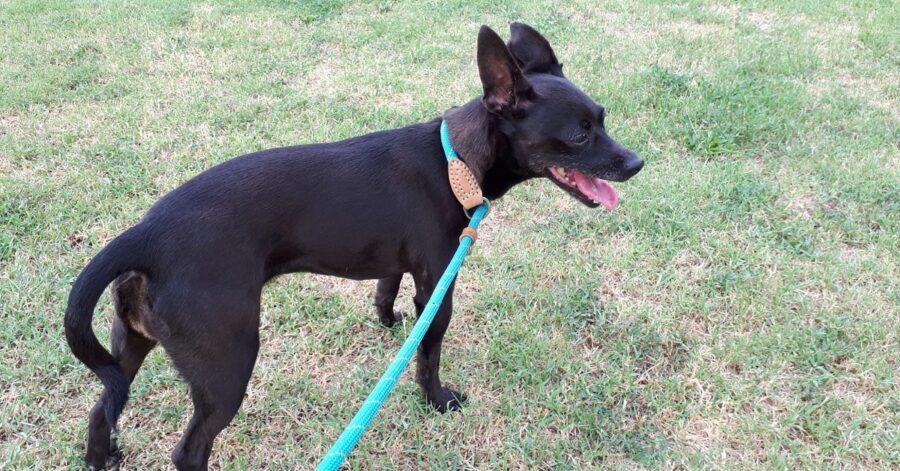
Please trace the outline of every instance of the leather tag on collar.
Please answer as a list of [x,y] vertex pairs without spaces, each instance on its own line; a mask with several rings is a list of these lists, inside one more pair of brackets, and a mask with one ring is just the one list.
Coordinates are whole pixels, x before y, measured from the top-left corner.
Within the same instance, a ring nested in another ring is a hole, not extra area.
[[453,158],[448,160],[448,169],[450,184],[453,192],[460,204],[467,210],[471,209],[479,205],[483,202],[483,197],[481,189],[474,175],[469,167],[461,160],[457,158]]

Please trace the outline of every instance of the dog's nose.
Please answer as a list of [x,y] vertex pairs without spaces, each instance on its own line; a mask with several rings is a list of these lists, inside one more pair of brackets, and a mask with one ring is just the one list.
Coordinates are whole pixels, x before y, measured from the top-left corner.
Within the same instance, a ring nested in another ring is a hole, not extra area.
[[630,178],[636,174],[642,169],[644,165],[644,161],[636,156],[628,160],[623,171],[626,179]]

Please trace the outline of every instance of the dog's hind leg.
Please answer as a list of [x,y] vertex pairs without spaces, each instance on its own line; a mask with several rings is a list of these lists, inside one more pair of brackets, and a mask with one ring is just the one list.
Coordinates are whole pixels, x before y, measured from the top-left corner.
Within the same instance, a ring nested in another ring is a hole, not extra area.
[[[122,276],[114,282],[111,292],[117,316],[113,319],[111,335],[111,353],[117,361],[128,379],[132,381],[148,353],[153,349],[157,342],[132,328],[130,323],[147,315],[151,307],[146,288],[146,279],[142,274],[130,273]],[[118,463],[119,454],[117,445],[111,437],[111,426],[107,422],[104,412],[103,400],[99,400],[90,412],[88,435],[86,461],[91,469],[115,468]]]
[[397,322],[401,321],[403,317],[402,313],[394,311],[394,305],[399,289],[403,274],[380,279],[377,284],[374,303],[381,323],[387,327],[391,327]]
[[194,411],[184,435],[172,454],[172,459],[178,471],[193,470],[206,470],[215,438],[228,424],[239,410],[257,357],[259,346],[259,299],[254,307],[247,304],[247,300],[215,298],[208,293],[200,294],[194,293],[195,299],[201,299],[203,303],[191,303],[195,310],[184,310],[184,316],[191,324],[173,326],[171,338],[162,339],[162,343],[178,370],[190,385]]

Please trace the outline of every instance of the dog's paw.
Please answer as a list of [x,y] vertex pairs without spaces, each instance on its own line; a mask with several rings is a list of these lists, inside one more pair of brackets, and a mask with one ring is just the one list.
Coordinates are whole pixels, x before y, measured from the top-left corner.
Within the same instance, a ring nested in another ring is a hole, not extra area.
[[116,441],[114,440],[111,447],[109,455],[107,456],[106,463],[105,467],[106,471],[119,471],[122,457],[122,452],[118,447]]
[[89,453],[86,457],[86,461],[87,469],[91,471],[119,471],[122,457],[122,453],[117,444],[117,440],[113,437],[110,441],[109,450],[105,455],[100,453]]
[[447,388],[442,388],[439,394],[429,395],[427,398],[428,402],[438,411],[442,413],[449,411],[456,411],[461,410],[463,402],[467,401],[467,396],[460,392]]
[[121,454],[117,451],[110,454],[104,459],[102,466],[95,463],[87,463],[87,469],[91,471],[119,471],[120,467],[121,459]]
[[379,318],[380,321],[384,326],[389,328],[392,327],[398,323],[402,322],[404,315],[401,311],[393,311],[392,316],[393,317],[389,317],[384,315],[380,315]]

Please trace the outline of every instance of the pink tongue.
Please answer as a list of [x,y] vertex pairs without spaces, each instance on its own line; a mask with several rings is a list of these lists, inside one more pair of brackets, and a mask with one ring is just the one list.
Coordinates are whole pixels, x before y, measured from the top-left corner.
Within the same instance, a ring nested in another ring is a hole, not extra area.
[[592,178],[576,171],[569,170],[570,176],[574,179],[579,190],[585,195],[595,201],[599,202],[608,210],[612,210],[616,208],[618,203],[618,197],[616,191],[607,181],[597,178]]

